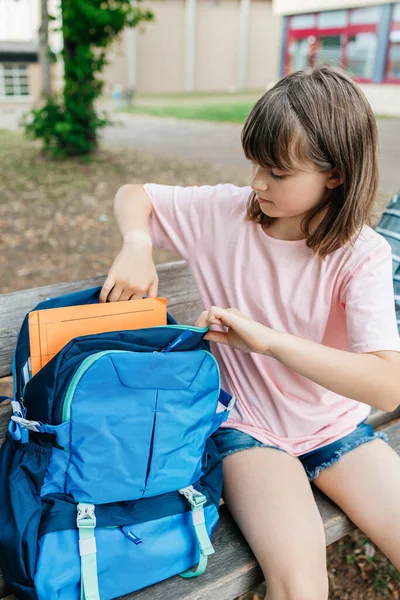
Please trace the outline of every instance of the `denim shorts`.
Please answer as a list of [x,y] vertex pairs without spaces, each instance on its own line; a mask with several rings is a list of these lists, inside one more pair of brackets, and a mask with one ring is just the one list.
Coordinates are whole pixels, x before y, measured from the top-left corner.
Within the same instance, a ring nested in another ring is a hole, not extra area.
[[[342,455],[369,441],[380,438],[387,442],[389,441],[385,433],[374,431],[372,426],[364,421],[358,425],[354,431],[340,439],[317,449],[304,454],[298,457],[303,465],[309,480],[311,481],[317,477],[321,471],[339,461]],[[248,434],[232,428],[225,427],[221,427],[212,435],[213,439],[222,458],[234,453],[255,448],[273,448],[284,452],[286,451],[276,446],[265,444],[257,440]]]

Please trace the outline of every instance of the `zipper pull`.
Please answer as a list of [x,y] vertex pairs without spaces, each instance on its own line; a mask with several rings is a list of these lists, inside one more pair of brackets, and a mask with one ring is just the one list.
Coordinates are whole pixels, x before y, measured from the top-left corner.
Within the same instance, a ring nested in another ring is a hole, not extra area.
[[193,332],[189,330],[186,330],[164,348],[161,351],[161,353],[165,353],[169,352],[186,341],[187,339],[193,335]]
[[132,532],[125,526],[120,527],[120,528],[123,534],[132,542],[136,545],[138,545],[142,543],[142,539],[137,536]]

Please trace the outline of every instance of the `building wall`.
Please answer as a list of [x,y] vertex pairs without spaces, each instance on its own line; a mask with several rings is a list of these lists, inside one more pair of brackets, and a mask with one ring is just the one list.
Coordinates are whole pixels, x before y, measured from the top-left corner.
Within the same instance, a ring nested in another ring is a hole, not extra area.
[[253,0],[250,15],[250,34],[247,67],[246,87],[249,89],[255,89],[267,87],[268,83],[279,78],[282,31],[283,27],[281,18],[278,17],[272,12],[272,2],[256,1]]
[[229,1],[216,3],[212,0],[204,0],[197,3],[197,34],[195,76],[195,89],[200,91],[209,90],[235,90],[237,86],[238,61],[240,38],[240,6],[238,1]]
[[365,94],[375,114],[382,115],[395,116],[400,117],[400,85],[396,84],[373,84],[361,84],[360,86]]
[[[169,0],[165,2],[150,0],[148,4],[154,12],[156,21],[142,25],[142,30],[136,32],[136,88],[140,93],[165,92],[185,92],[186,16],[186,0]],[[239,56],[240,48],[240,0],[198,0],[196,12],[196,44],[194,74],[194,91],[235,91],[238,87]],[[254,89],[265,88],[270,80],[278,78],[282,21],[281,17],[273,14],[271,0],[251,0],[245,83],[245,89]],[[128,69],[129,53],[128,32],[124,32],[119,44],[116,44],[109,56],[109,65],[106,71],[106,92],[110,92],[115,85],[125,86],[129,85]]]
[[128,64],[126,54],[127,50],[126,45],[126,36],[122,35],[112,46],[107,55],[107,61],[108,63],[103,72],[105,84],[102,92],[108,95],[111,93],[115,86],[121,86],[123,87],[128,85]]
[[143,25],[142,31],[137,31],[136,36],[137,57],[136,61],[137,67],[137,89],[144,92],[166,92],[183,91],[185,84],[185,0],[167,0],[163,2],[153,0],[145,3],[153,10],[155,17],[154,21]]
[[32,41],[37,39],[37,32],[39,25],[39,0],[0,0],[0,41]]
[[273,12],[280,15],[290,15],[299,13],[316,12],[335,9],[359,7],[384,4],[388,4],[388,0],[273,0]]
[[38,102],[40,100],[41,88],[41,79],[40,66],[37,62],[33,64],[30,64],[28,68],[29,78],[30,93],[34,103]]

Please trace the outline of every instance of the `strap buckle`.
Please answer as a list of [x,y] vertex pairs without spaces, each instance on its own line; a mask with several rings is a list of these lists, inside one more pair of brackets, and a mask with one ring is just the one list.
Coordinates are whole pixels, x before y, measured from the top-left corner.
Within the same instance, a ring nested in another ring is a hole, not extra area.
[[92,528],[96,527],[96,523],[95,508],[93,505],[79,504],[77,506],[77,517],[76,522],[78,529]]
[[198,509],[202,508],[207,501],[207,499],[205,495],[198,491],[192,486],[188,486],[188,487],[180,489],[179,492],[181,494],[188,500],[191,505],[193,509]]

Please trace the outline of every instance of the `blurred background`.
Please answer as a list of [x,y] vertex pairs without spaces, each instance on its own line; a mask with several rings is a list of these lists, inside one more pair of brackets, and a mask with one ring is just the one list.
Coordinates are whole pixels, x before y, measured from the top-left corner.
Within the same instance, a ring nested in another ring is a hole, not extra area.
[[[104,72],[104,94],[110,96],[113,91],[133,88],[139,96],[151,97],[172,94],[177,98],[190,94],[233,94],[263,90],[282,76],[303,67],[320,63],[341,64],[359,81],[374,109],[379,114],[400,115],[400,4],[377,0],[150,0],[146,3],[155,16],[154,21],[139,31],[129,28],[124,30],[108,53],[108,65]],[[36,103],[40,97],[41,89],[39,55],[40,0],[0,0],[0,99],[2,103]],[[55,53],[60,50],[62,43],[61,33],[53,25],[49,38],[50,47]],[[62,66],[60,62],[51,70],[55,88],[62,87]],[[58,0],[48,0],[49,12],[59,22],[60,8]]]
[[[325,63],[343,66],[360,85],[374,109],[378,124],[381,182],[375,220],[400,186],[400,3],[375,0],[94,0],[87,4],[79,0],[0,0],[0,293],[106,274],[121,244],[113,220],[113,198],[118,187],[128,182],[194,185],[228,182],[248,186],[251,172],[241,150],[239,131],[254,102],[281,77],[305,66]],[[400,599],[400,575],[360,531],[327,548],[332,600],[368,600],[382,598]],[[246,595],[246,600],[262,598],[266,590],[262,587]],[[155,251],[156,262],[175,259],[171,254]],[[0,381],[0,393],[9,393],[10,379]]]

